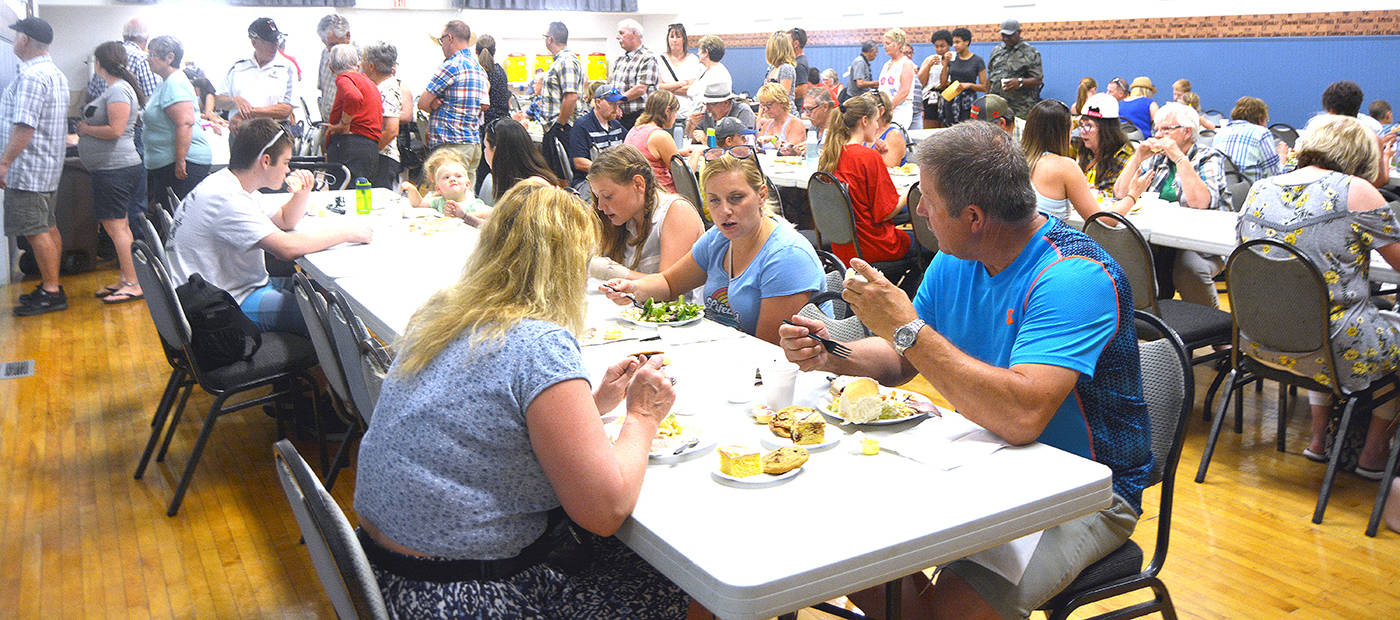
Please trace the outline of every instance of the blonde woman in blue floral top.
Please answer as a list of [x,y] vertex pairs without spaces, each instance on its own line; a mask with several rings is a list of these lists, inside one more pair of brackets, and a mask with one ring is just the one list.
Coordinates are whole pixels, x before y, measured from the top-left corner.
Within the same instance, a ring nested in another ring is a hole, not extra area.
[[[1376,250],[1390,265],[1400,267],[1400,222],[1389,205],[1367,179],[1374,178],[1380,157],[1374,136],[1354,118],[1333,116],[1310,133],[1299,145],[1298,168],[1293,172],[1256,181],[1243,208],[1236,234],[1240,242],[1262,238],[1276,239],[1299,249],[1320,268],[1332,301],[1330,321],[1335,366],[1342,389],[1354,392],[1400,367],[1400,315],[1380,310],[1370,302],[1368,273],[1371,250]],[[1386,456],[1387,429],[1392,410],[1374,414],[1356,471],[1364,477],[1379,479]],[[1300,358],[1264,349],[1241,334],[1241,344],[1258,360],[1327,383],[1324,359],[1308,356]],[[1321,461],[1330,408],[1327,393],[1310,392],[1312,437],[1304,456]]]

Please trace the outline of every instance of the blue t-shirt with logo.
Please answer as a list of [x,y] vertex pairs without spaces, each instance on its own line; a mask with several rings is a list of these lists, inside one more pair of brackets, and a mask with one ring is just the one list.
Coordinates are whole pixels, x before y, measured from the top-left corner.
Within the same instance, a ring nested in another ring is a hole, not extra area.
[[914,302],[918,316],[964,352],[985,363],[1002,368],[1024,363],[1052,365],[1078,371],[1079,379],[1037,440],[1111,467],[1114,491],[1139,510],[1141,492],[1152,468],[1150,426],[1142,393],[1131,289],[1124,273],[1103,248],[1079,231],[1054,218],[1049,218],[1009,267],[992,277],[981,262],[959,259],[945,253],[938,254],[929,266]]
[[744,271],[732,279],[723,266],[730,243],[717,226],[705,232],[692,246],[692,258],[708,274],[704,289],[705,318],[743,331],[751,335],[755,334],[762,299],[806,292],[816,293],[822,290],[824,277],[820,262],[811,244],[790,226],[780,222],[765,242],[757,255]]

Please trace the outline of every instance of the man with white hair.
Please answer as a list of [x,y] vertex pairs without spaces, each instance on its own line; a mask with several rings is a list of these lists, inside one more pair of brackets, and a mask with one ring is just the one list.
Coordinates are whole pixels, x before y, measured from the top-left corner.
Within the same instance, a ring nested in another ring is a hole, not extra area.
[[319,107],[322,120],[327,120],[336,95],[336,75],[330,68],[331,49],[337,44],[349,44],[351,40],[348,19],[336,13],[332,13],[323,17],[318,24],[317,32],[325,47],[321,52],[318,77],[318,87],[320,92]]
[[[137,80],[137,85],[149,97],[159,85],[160,80],[152,71],[147,61],[147,45],[149,38],[149,29],[139,18],[132,18],[124,25],[122,33],[123,45],[127,55],[127,68]],[[95,73],[85,88],[83,101],[84,105],[101,95],[107,88],[106,82]],[[134,135],[134,143],[138,152],[142,152],[142,125],[138,119]]]
[[278,53],[278,45],[284,36],[271,18],[262,17],[255,20],[248,27],[248,37],[253,50],[252,56],[235,62],[228,71],[216,97],[215,104],[218,109],[232,109],[236,112],[230,120],[230,130],[236,132],[242,122],[255,118],[270,118],[286,125],[293,113],[292,100],[297,72],[290,62]]
[[[1200,128],[1199,114],[1192,107],[1176,102],[1161,105],[1154,118],[1154,136],[1141,142],[1113,188],[1118,199],[1140,200],[1145,191],[1156,192],[1161,199],[1195,209],[1230,210],[1232,205],[1227,192],[1222,153],[1212,147],[1197,144]],[[1218,256],[1206,256],[1196,252],[1178,250],[1171,265],[1170,279],[1159,269],[1159,289],[1163,295],[1170,295],[1173,285],[1184,301],[1212,307],[1219,307],[1213,279],[1223,268],[1224,260]],[[1158,265],[1165,265],[1168,251],[1158,250],[1163,256]]]
[[627,98],[621,104],[623,114],[620,121],[624,127],[630,130],[643,110],[647,94],[656,90],[660,77],[659,67],[656,55],[642,44],[643,28],[636,20],[628,18],[618,22],[617,41],[625,53],[614,61],[610,74],[613,85]]

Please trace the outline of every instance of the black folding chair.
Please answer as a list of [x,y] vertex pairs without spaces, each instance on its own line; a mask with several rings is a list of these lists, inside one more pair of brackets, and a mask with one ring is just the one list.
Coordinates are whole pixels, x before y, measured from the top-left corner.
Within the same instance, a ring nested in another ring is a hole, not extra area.
[[713,222],[707,217],[702,198],[700,194],[697,178],[683,157],[678,154],[671,157],[669,168],[677,190],[678,194],[692,203],[699,213],[706,229],[713,227]]
[[[819,171],[812,174],[807,189],[814,219],[822,241],[833,244],[850,244],[854,246],[857,257],[864,258],[856,231],[852,203],[847,185],[828,173]],[[899,260],[870,263],[892,282],[899,286],[912,276],[917,268],[916,256],[908,256]]]
[[335,500],[320,483],[290,441],[284,439],[274,444],[274,457],[279,480],[296,517],[302,536],[322,585],[338,617],[372,620],[388,619],[388,613],[376,579],[358,537]]
[[1192,373],[1186,346],[1175,332],[1157,316],[1137,309],[1135,316],[1137,321],[1150,325],[1161,338],[1139,344],[1140,367],[1143,397],[1149,412],[1154,466],[1146,486],[1161,485],[1156,541],[1151,562],[1143,569],[1144,556],[1141,547],[1131,540],[1080,572],[1071,584],[1040,607],[1051,620],[1062,620],[1084,605],[1150,587],[1154,595],[1152,599],[1099,615],[1094,618],[1132,618],[1154,613],[1173,620],[1176,616],[1167,587],[1158,576],[1165,562],[1169,544],[1174,492],[1174,476],[1184,442],[1187,420],[1194,402]]
[[345,190],[351,182],[351,174],[348,168],[342,164],[324,161],[320,158],[304,158],[294,157],[288,165],[293,170],[307,170],[313,173],[315,180],[314,190]]
[[[1334,361],[1329,317],[1331,306],[1328,289],[1316,264],[1294,247],[1271,239],[1254,239],[1239,246],[1230,256],[1226,270],[1233,310],[1233,345],[1225,393],[1214,420],[1195,480],[1199,483],[1204,481],[1231,399],[1247,383],[1267,378],[1281,384],[1277,419],[1277,451],[1284,451],[1287,415],[1284,385],[1328,393],[1333,397],[1333,413],[1340,409],[1337,439],[1332,447],[1312,521],[1321,524],[1331,491],[1344,442],[1340,438],[1344,436],[1357,410],[1368,411],[1395,398],[1400,389],[1394,374],[1385,375],[1359,391],[1350,391],[1342,388]],[[1322,359],[1324,380],[1309,376],[1303,376],[1253,358],[1254,345],[1299,359]],[[1240,404],[1237,398],[1237,428],[1240,423]]]
[[[315,365],[315,352],[308,339],[293,334],[269,332],[262,333],[262,344],[251,359],[212,369],[202,368],[193,354],[190,328],[178,299],[170,276],[146,243],[138,240],[133,242],[132,254],[139,281],[146,296],[147,307],[162,339],[183,354],[190,378],[214,399],[167,511],[169,517],[176,514],[217,419],[224,415],[271,402],[294,392],[293,386],[299,381],[313,391],[315,385],[306,373]],[[163,429],[166,435],[156,462],[162,461],[178,424],[183,407],[183,401],[165,429],[165,414],[159,410],[134,478],[142,479],[153,448]],[[262,396],[249,398],[229,405],[225,404],[229,397],[276,384],[287,386]]]

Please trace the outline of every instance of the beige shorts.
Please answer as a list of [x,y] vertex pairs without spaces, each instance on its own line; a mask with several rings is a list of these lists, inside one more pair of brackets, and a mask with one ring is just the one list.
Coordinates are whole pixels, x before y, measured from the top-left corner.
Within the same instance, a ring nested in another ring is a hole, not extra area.
[[3,204],[3,227],[5,235],[14,237],[40,235],[57,226],[55,207],[56,192],[36,192],[5,188]]
[[1112,505],[1106,509],[1045,530],[1019,583],[1013,585],[1000,575],[979,564],[966,560],[959,560],[943,567],[942,571],[950,571],[965,581],[1004,618],[1026,618],[1039,606],[1060,592],[1076,578],[1083,569],[1102,558],[1126,542],[1135,528],[1139,515],[1124,499],[1114,494]]

